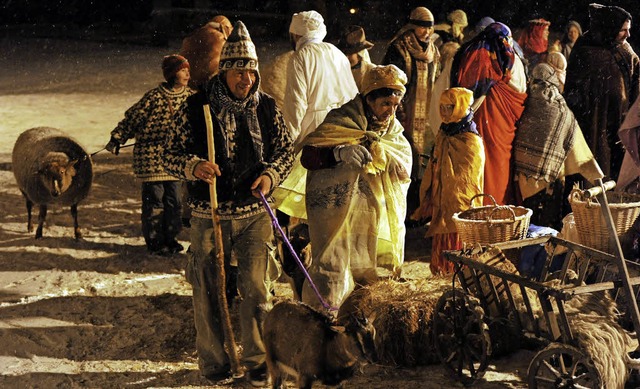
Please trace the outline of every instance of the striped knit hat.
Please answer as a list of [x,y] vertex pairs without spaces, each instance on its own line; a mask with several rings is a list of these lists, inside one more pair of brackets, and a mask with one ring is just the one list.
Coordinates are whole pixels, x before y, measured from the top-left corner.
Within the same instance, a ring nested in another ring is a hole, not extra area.
[[255,47],[243,22],[237,21],[234,26],[233,30],[227,39],[222,49],[219,66],[220,71],[224,71],[233,69],[244,70],[258,70],[258,59]]

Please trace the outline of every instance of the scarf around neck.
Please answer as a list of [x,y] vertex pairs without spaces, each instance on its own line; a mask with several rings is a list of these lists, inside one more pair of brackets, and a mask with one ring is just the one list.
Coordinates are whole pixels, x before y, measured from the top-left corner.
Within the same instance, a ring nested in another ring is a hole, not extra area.
[[239,125],[246,125],[252,138],[252,142],[256,155],[263,161],[263,146],[261,130],[257,115],[257,108],[259,100],[257,90],[258,81],[257,80],[248,96],[244,100],[239,100],[232,97],[226,85],[220,76],[216,76],[211,86],[208,97],[212,105],[213,111],[222,128],[222,135],[225,141],[225,157],[230,158],[233,154],[234,138]]
[[464,118],[457,122],[447,123],[442,123],[440,127],[444,134],[448,136],[453,136],[461,133],[470,132],[479,135],[478,131],[477,131],[475,122],[473,122],[473,113],[469,112]]
[[435,55],[435,47],[430,40],[426,43],[426,48],[420,43],[416,37],[412,29],[397,39],[397,43],[405,48],[411,54],[412,58],[430,63],[433,62]]

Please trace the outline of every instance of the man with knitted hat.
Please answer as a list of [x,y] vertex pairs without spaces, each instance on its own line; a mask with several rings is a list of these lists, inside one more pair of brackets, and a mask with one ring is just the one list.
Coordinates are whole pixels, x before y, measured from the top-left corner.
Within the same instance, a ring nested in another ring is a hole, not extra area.
[[417,7],[411,11],[408,22],[397,32],[390,42],[382,64],[394,64],[406,73],[408,79],[407,90],[398,117],[405,130],[405,135],[412,146],[413,154],[413,170],[411,174],[412,182],[408,197],[409,213],[419,205],[418,192],[424,167],[420,156],[424,154],[430,154],[435,138],[434,134],[429,125],[429,110],[431,97],[439,64],[439,51],[432,41],[431,36],[434,30],[434,16],[426,7]]
[[[301,159],[303,166],[309,170],[306,182],[306,204],[313,261],[309,272],[323,298],[332,306],[339,306],[353,289],[356,283],[363,285],[377,280],[377,267],[385,267],[398,275],[404,259],[406,200],[412,161],[410,145],[403,135],[403,128],[394,115],[405,92],[406,75],[394,65],[374,67],[364,75],[361,94],[341,107],[331,111],[320,126],[303,140]],[[309,284],[304,283],[302,297],[304,302],[317,307],[321,306]]]
[[193,92],[187,85],[190,78],[190,65],[184,56],[173,54],[164,57],[161,66],[165,82],[149,91],[136,103],[126,111],[124,117],[112,131],[110,140],[105,148],[118,156],[120,147],[133,137],[136,141],[133,153],[133,169],[136,176],[142,183],[142,231],[148,251],[152,254],[165,256],[181,252],[184,248],[176,239],[182,227],[180,184],[178,178],[165,170],[162,161],[162,151],[166,143],[167,137],[174,127],[173,114]]
[[[224,341],[214,285],[215,251],[209,192],[209,186],[216,176],[218,209],[224,244],[225,266],[237,260],[238,272],[238,289],[242,298],[239,309],[240,334],[243,349],[241,361],[247,367],[250,383],[263,386],[266,378],[265,353],[255,309],[270,299],[270,285],[279,275],[274,253],[274,234],[269,216],[261,202],[259,191],[271,201],[271,191],[288,175],[293,159],[292,140],[283,118],[273,99],[259,90],[260,79],[256,49],[244,24],[240,21],[235,23],[234,28],[222,49],[218,74],[209,80],[204,91],[191,97],[176,117],[177,127],[165,151],[165,165],[170,172],[188,181],[188,202],[192,210],[191,229],[191,253],[185,275],[192,285],[195,321],[197,333],[196,342],[200,370],[209,380],[218,380],[229,376],[229,360],[224,348]],[[215,150],[215,164],[208,161],[206,125],[203,112],[203,104],[210,104]]]

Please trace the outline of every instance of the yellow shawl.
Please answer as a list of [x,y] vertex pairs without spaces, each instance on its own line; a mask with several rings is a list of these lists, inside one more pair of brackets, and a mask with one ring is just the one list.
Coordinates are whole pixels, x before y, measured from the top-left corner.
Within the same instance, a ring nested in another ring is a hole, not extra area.
[[[356,275],[380,265],[399,272],[404,259],[406,196],[410,180],[411,162],[411,151],[409,143],[402,134],[403,128],[394,117],[388,127],[380,131],[372,131],[366,118],[362,99],[358,97],[341,107],[330,112],[321,125],[301,142],[301,146],[330,147],[339,145],[362,144],[368,148],[374,160],[363,168],[341,163],[334,168],[309,171],[306,180],[306,208],[308,215],[312,245],[313,264],[309,272],[322,293],[331,304],[339,304],[353,288],[352,272]],[[303,300],[313,304],[314,297],[307,299],[303,290]]]
[[[457,231],[452,218],[454,213],[464,211],[471,207],[470,201],[472,197],[483,192],[485,154],[482,139],[476,134],[469,132],[462,133],[452,136],[447,136],[441,129],[437,136],[433,154],[425,171],[420,190],[420,206],[411,217],[416,220],[432,217],[427,236],[452,233]],[[474,200],[476,206],[482,206],[482,198],[480,197]]]

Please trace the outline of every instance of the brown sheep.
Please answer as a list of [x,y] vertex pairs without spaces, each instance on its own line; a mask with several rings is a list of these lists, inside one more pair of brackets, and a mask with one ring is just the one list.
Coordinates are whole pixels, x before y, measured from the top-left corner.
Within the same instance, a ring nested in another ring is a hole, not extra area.
[[74,233],[75,239],[81,238],[81,233],[79,228],[77,207],[78,203],[86,197],[92,184],[92,162],[90,157],[80,145],[60,130],[47,127],[40,127],[27,130],[18,137],[12,153],[12,169],[19,188],[25,198],[28,216],[27,227],[29,232],[33,232],[31,212],[34,204],[39,206],[38,226],[35,235],[36,239],[42,238],[43,226],[47,212],[47,205],[51,203],[57,203],[70,206],[74,224]]
[[283,301],[274,305],[270,312],[266,314],[263,324],[263,339],[265,347],[267,368],[274,388],[283,388],[287,373],[297,377],[297,387],[310,389],[314,381],[319,380],[326,385],[337,385],[352,376],[363,357],[371,361],[375,358],[375,353],[373,339],[375,331],[365,318],[359,319],[351,316],[345,326],[339,326],[329,317],[300,302],[292,301]]

